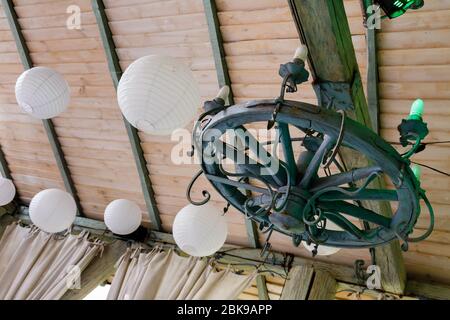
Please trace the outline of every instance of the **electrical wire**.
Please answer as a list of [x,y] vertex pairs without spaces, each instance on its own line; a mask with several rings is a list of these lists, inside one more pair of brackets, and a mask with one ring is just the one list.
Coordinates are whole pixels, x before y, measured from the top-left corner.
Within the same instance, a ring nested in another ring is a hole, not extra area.
[[429,169],[438,173],[442,174],[446,176],[450,176],[450,173],[445,172],[430,166],[420,163],[413,161],[411,161],[412,163]]

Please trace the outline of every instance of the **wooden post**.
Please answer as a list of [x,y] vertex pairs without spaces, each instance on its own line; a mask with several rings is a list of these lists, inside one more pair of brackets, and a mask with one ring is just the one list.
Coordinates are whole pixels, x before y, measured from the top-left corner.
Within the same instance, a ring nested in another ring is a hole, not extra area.
[[308,300],[333,300],[335,299],[337,284],[336,280],[326,271],[316,270],[313,282],[308,298]]
[[61,299],[62,300],[81,300],[115,273],[115,265],[121,256],[125,253],[127,246],[126,242],[122,241],[116,241],[112,243],[106,244],[102,256],[97,256],[81,274],[81,289],[75,289],[67,291]]
[[[294,20],[298,30],[300,39],[309,48],[309,64],[314,80],[314,85],[320,104],[326,104],[331,100],[335,101],[335,107],[346,111],[346,115],[371,128],[372,126],[360,76],[347,18],[342,0],[288,0]],[[376,259],[382,274],[382,287],[387,291],[399,294],[403,293],[406,281],[406,273],[400,246],[397,240],[387,245],[376,249]],[[369,165],[367,160],[348,150],[341,150],[343,160],[348,169]],[[368,208],[385,216],[393,216],[390,206],[372,204]],[[382,187],[384,182],[379,180],[374,183]]]
[[[77,206],[78,215],[82,215],[82,210],[75,186],[70,174],[70,172],[54,127],[52,120],[48,119],[49,120],[42,120],[44,128],[48,137],[55,159],[57,166],[66,189],[73,197]],[[33,67],[32,59],[20,26],[17,15],[15,11],[14,5],[12,0],[2,0],[2,4],[12,33],[24,68],[29,69]]]
[[[141,144],[140,138],[138,134],[138,130],[131,125],[124,117],[123,119],[131,146],[141,184],[142,189],[148,212],[149,218],[152,224],[153,230],[162,231],[162,225],[150,177],[150,173],[148,169],[147,164]],[[96,19],[108,63],[109,70],[116,90],[122,75],[122,70],[120,66],[118,54],[117,55],[112,33],[109,26],[104,4],[102,0],[92,0],[92,6]]]
[[280,300],[307,300],[309,292],[313,280],[314,272],[314,268],[307,266],[294,266],[290,271],[281,295]]

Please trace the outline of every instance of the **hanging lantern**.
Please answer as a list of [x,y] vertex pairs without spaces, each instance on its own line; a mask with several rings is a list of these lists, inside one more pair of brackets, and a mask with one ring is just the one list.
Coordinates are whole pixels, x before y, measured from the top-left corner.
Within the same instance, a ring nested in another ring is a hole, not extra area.
[[22,110],[34,117],[40,119],[49,119],[57,116],[66,110],[70,101],[70,90],[67,83],[61,74],[47,67],[35,67],[24,72],[18,79],[15,87],[16,99]]
[[4,206],[12,202],[14,198],[16,193],[16,189],[12,181],[9,179],[4,178],[0,177],[0,206]]
[[180,210],[175,219],[173,225],[173,235],[176,243],[183,251],[192,256],[202,257],[211,255],[218,251],[224,244],[227,236],[227,222],[222,212],[210,204],[206,204],[201,206],[196,206],[191,204]]
[[35,195],[32,200],[29,207],[29,214],[32,222],[43,231],[50,233],[56,233],[61,232],[69,228],[75,220],[77,209],[75,201],[70,193],[57,189],[48,189],[43,191],[42,191]]
[[190,69],[173,58],[164,56],[150,55],[139,59],[132,63],[123,74],[118,87],[118,104],[125,118],[136,128],[149,134],[164,135],[169,135],[176,129],[184,127],[192,121],[195,116],[200,105],[200,96],[199,89]]
[[119,199],[113,201],[106,207],[104,215],[104,221],[107,227],[114,233],[120,235],[127,235],[132,233],[138,229],[141,224],[142,218],[141,210],[138,205],[131,201],[123,199]]
[[[317,247],[317,255],[321,256],[325,256],[332,255],[340,251],[340,248],[321,245],[320,245],[318,246]],[[326,228],[327,230],[338,231],[342,231],[343,229],[338,226],[334,223],[329,220],[327,220]],[[316,250],[316,246],[313,242],[309,245],[304,242],[302,242],[303,246],[309,251],[312,252]]]

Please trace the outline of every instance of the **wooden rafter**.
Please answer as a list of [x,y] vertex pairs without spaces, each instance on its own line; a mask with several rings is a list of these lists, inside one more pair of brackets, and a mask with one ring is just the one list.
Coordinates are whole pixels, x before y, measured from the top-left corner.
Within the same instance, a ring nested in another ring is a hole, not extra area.
[[[349,101],[346,112],[348,116],[362,123],[370,128],[372,125],[359,71],[346,14],[342,0],[288,0],[289,5],[301,40],[309,48],[309,64],[314,80],[316,94],[322,104],[325,96],[329,99],[338,98],[345,101]],[[394,241],[385,246],[377,248],[375,252],[376,260],[382,271],[382,286],[387,291],[400,294],[404,291],[406,279],[406,273],[400,246],[398,241]],[[347,167],[352,168],[368,164],[367,159],[363,159],[353,152],[343,151],[341,156]],[[391,206],[381,205],[374,208],[372,203],[365,204],[371,209],[386,216],[392,216]],[[375,182],[380,186],[384,183],[379,180]],[[338,88],[335,92],[328,88]]]
[[[42,121],[46,133],[55,158],[56,163],[62,178],[65,188],[74,198],[77,206],[78,215],[82,215],[82,210],[75,186],[73,181],[59,141],[53,124],[52,120],[48,119]],[[33,63],[24,37],[18,19],[18,17],[15,11],[14,5],[12,0],[2,0],[2,4],[12,33],[14,38],[23,67],[27,70],[33,67]]]
[[[377,50],[377,41],[376,37],[377,29],[373,28],[366,28],[367,54],[367,92],[368,108],[372,125],[372,129],[378,134],[380,130],[380,122],[379,115],[380,117],[379,94],[378,86],[379,84],[378,61]],[[370,0],[371,4],[374,1]]]
[[[228,100],[228,104],[234,104],[234,99],[232,90],[231,81],[228,70],[222,36],[220,29],[220,23],[218,17],[216,4],[215,0],[204,0],[203,2],[210,38],[210,42],[212,47],[218,81],[220,87],[227,85],[230,89]],[[248,239],[251,246],[255,248],[260,248],[257,227],[254,221],[247,219],[245,221]],[[265,276],[257,276],[257,283],[258,293],[260,300],[269,300],[268,290],[267,288]]]
[[[150,177],[150,173],[147,167],[147,164],[141,144],[140,138],[138,134],[138,130],[131,125],[125,118],[123,118],[132,150],[139,176],[144,197],[148,211],[148,214],[154,230],[162,231],[162,225]],[[107,59],[110,72],[116,90],[122,75],[122,71],[119,58],[116,52],[116,49],[106,13],[104,4],[102,0],[92,0],[92,7],[94,12]]]

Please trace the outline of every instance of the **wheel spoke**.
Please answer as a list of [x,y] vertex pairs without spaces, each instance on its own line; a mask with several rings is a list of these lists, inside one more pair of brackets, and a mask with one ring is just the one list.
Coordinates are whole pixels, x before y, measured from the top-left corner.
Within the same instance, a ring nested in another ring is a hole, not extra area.
[[241,126],[235,129],[235,133],[240,139],[244,146],[249,149],[253,153],[254,153],[259,160],[261,160],[264,166],[264,170],[263,174],[270,175],[275,175],[280,171],[279,159],[271,154],[269,151],[267,151],[261,143],[243,126]]
[[326,212],[325,211],[324,216],[331,221],[341,228],[359,239],[363,239],[367,237],[366,236],[364,232],[346,218],[340,214],[339,213],[331,212]]
[[277,188],[286,185],[287,181],[286,174],[284,170],[280,170],[272,175],[268,175],[266,171],[267,167],[262,164],[251,158],[244,152],[235,147],[221,141],[219,141],[215,144],[218,146],[218,152],[234,162],[239,173],[248,174],[252,176],[257,176],[258,178],[263,180],[272,186]]
[[291,138],[288,124],[282,123],[278,123],[278,128],[280,135],[283,151],[285,159],[291,179],[290,180],[292,185],[296,184],[297,176],[297,168],[295,159],[293,151]]
[[325,210],[337,211],[341,213],[346,214],[364,221],[378,225],[389,229],[391,224],[391,219],[378,214],[371,210],[342,201],[329,202],[323,201],[319,203],[319,207]]
[[357,181],[365,179],[374,174],[382,172],[382,169],[378,166],[369,166],[371,167],[358,168],[347,172],[336,174],[326,177],[320,178],[313,182],[310,190],[313,192],[319,191],[320,189],[348,184],[356,183]]
[[318,149],[310,163],[305,171],[305,173],[301,180],[299,187],[306,189],[310,186],[311,181],[317,173],[323,160],[325,155],[330,151],[335,141],[331,136],[325,135],[322,143]]
[[354,192],[358,190],[357,188],[340,188],[347,193],[336,191],[330,191],[326,193],[319,197],[319,200],[324,201],[350,200],[355,200],[362,201],[366,200],[383,201],[398,201],[398,196],[396,190],[376,189],[364,189],[355,194]]
[[270,195],[270,191],[268,189],[260,187],[255,186],[250,184],[237,181],[228,179],[229,178],[220,177],[213,175],[209,174],[205,174],[205,177],[212,181],[242,189],[264,194],[269,195]]

